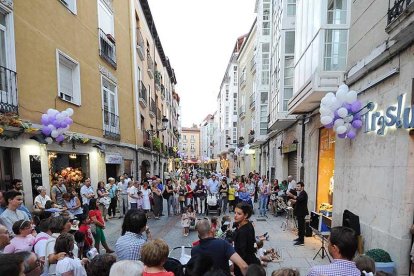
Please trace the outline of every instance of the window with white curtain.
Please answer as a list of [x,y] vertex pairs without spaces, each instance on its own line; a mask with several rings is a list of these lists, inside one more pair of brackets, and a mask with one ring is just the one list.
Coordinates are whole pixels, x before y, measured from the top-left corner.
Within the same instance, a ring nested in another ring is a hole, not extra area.
[[327,15],[327,23],[330,24],[346,24],[347,22],[347,1],[349,0],[328,0]]
[[114,38],[114,18],[112,10],[109,8],[106,0],[98,0],[98,20],[99,28],[106,34],[111,34]]
[[348,31],[340,29],[341,30],[330,29],[325,30],[324,65],[324,71],[340,71],[344,70],[346,66],[347,50],[347,41]]
[[80,67],[79,63],[62,52],[57,49],[58,86],[58,96],[62,99],[70,102],[77,105],[80,105],[81,98],[80,81]]

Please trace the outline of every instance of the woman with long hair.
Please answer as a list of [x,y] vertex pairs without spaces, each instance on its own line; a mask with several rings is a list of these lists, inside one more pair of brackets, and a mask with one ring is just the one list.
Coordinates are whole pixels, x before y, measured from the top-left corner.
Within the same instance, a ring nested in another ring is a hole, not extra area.
[[103,181],[99,181],[97,185],[97,191],[99,206],[99,210],[100,210],[105,221],[107,221],[107,214],[110,202],[109,195],[105,187],[105,183]]
[[110,249],[106,242],[106,238],[104,232],[105,227],[105,223],[102,217],[101,211],[98,208],[98,203],[96,199],[92,198],[90,201],[89,208],[89,217],[93,226],[90,228],[95,228],[92,232],[95,242],[95,247],[98,251],[99,252],[100,243],[102,243],[102,245],[105,249],[107,254],[108,253],[113,253],[114,251]]
[[72,188],[68,188],[68,193],[64,193],[62,196],[63,200],[64,200],[64,204],[69,212],[79,220],[83,213],[83,211],[82,206],[78,197],[77,196],[76,190]]
[[[244,202],[240,202],[242,203],[238,203],[235,209],[235,213],[234,220],[237,225],[237,228],[234,234],[234,246],[235,250],[242,258],[248,265],[253,264],[260,264],[260,262],[256,256],[255,242],[256,242],[254,225],[248,220],[251,216],[253,211],[252,206]],[[236,276],[242,275],[240,270],[236,265],[234,271]]]

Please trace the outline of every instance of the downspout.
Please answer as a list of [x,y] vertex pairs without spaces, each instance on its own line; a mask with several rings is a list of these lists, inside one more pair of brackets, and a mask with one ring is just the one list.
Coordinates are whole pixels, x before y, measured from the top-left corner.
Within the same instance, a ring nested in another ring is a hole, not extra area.
[[300,178],[303,182],[304,180],[304,161],[305,143],[305,123],[306,115],[303,115],[302,118],[302,132],[301,139],[302,137],[301,146],[301,163],[300,174]]

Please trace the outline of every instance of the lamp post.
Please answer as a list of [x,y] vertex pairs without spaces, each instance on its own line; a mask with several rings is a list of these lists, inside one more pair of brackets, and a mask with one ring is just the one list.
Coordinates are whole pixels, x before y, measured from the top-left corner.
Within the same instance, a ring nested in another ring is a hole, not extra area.
[[[151,150],[152,152],[154,147],[153,142],[153,136],[160,131],[163,131],[167,129],[169,120],[167,119],[165,115],[164,115],[161,121],[162,121],[162,127],[161,129],[157,129],[153,130],[153,129],[146,130],[146,133],[150,136],[151,146]],[[158,165],[159,167],[160,159],[160,153],[158,156]]]

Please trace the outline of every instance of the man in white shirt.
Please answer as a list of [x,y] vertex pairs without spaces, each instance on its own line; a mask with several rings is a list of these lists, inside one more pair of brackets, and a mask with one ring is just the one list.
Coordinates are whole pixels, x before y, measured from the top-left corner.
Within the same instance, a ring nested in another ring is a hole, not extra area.
[[296,182],[290,174],[288,177],[288,191],[292,190],[296,190]]
[[129,183],[131,180],[131,178],[129,178],[127,173],[124,173],[123,178],[121,175],[121,180],[118,185],[118,189],[120,193],[120,202],[119,207],[122,214],[120,217],[121,218],[125,215],[129,208],[128,203],[128,187]]
[[95,197],[95,195],[93,187],[91,185],[91,180],[90,178],[86,178],[84,185],[81,188],[80,192],[82,199],[83,209],[86,214],[89,212],[89,203],[90,199]]
[[216,175],[212,175],[210,180],[208,180],[207,185],[207,187],[210,193],[213,194],[217,194],[218,192],[219,186],[219,182],[216,178]]

